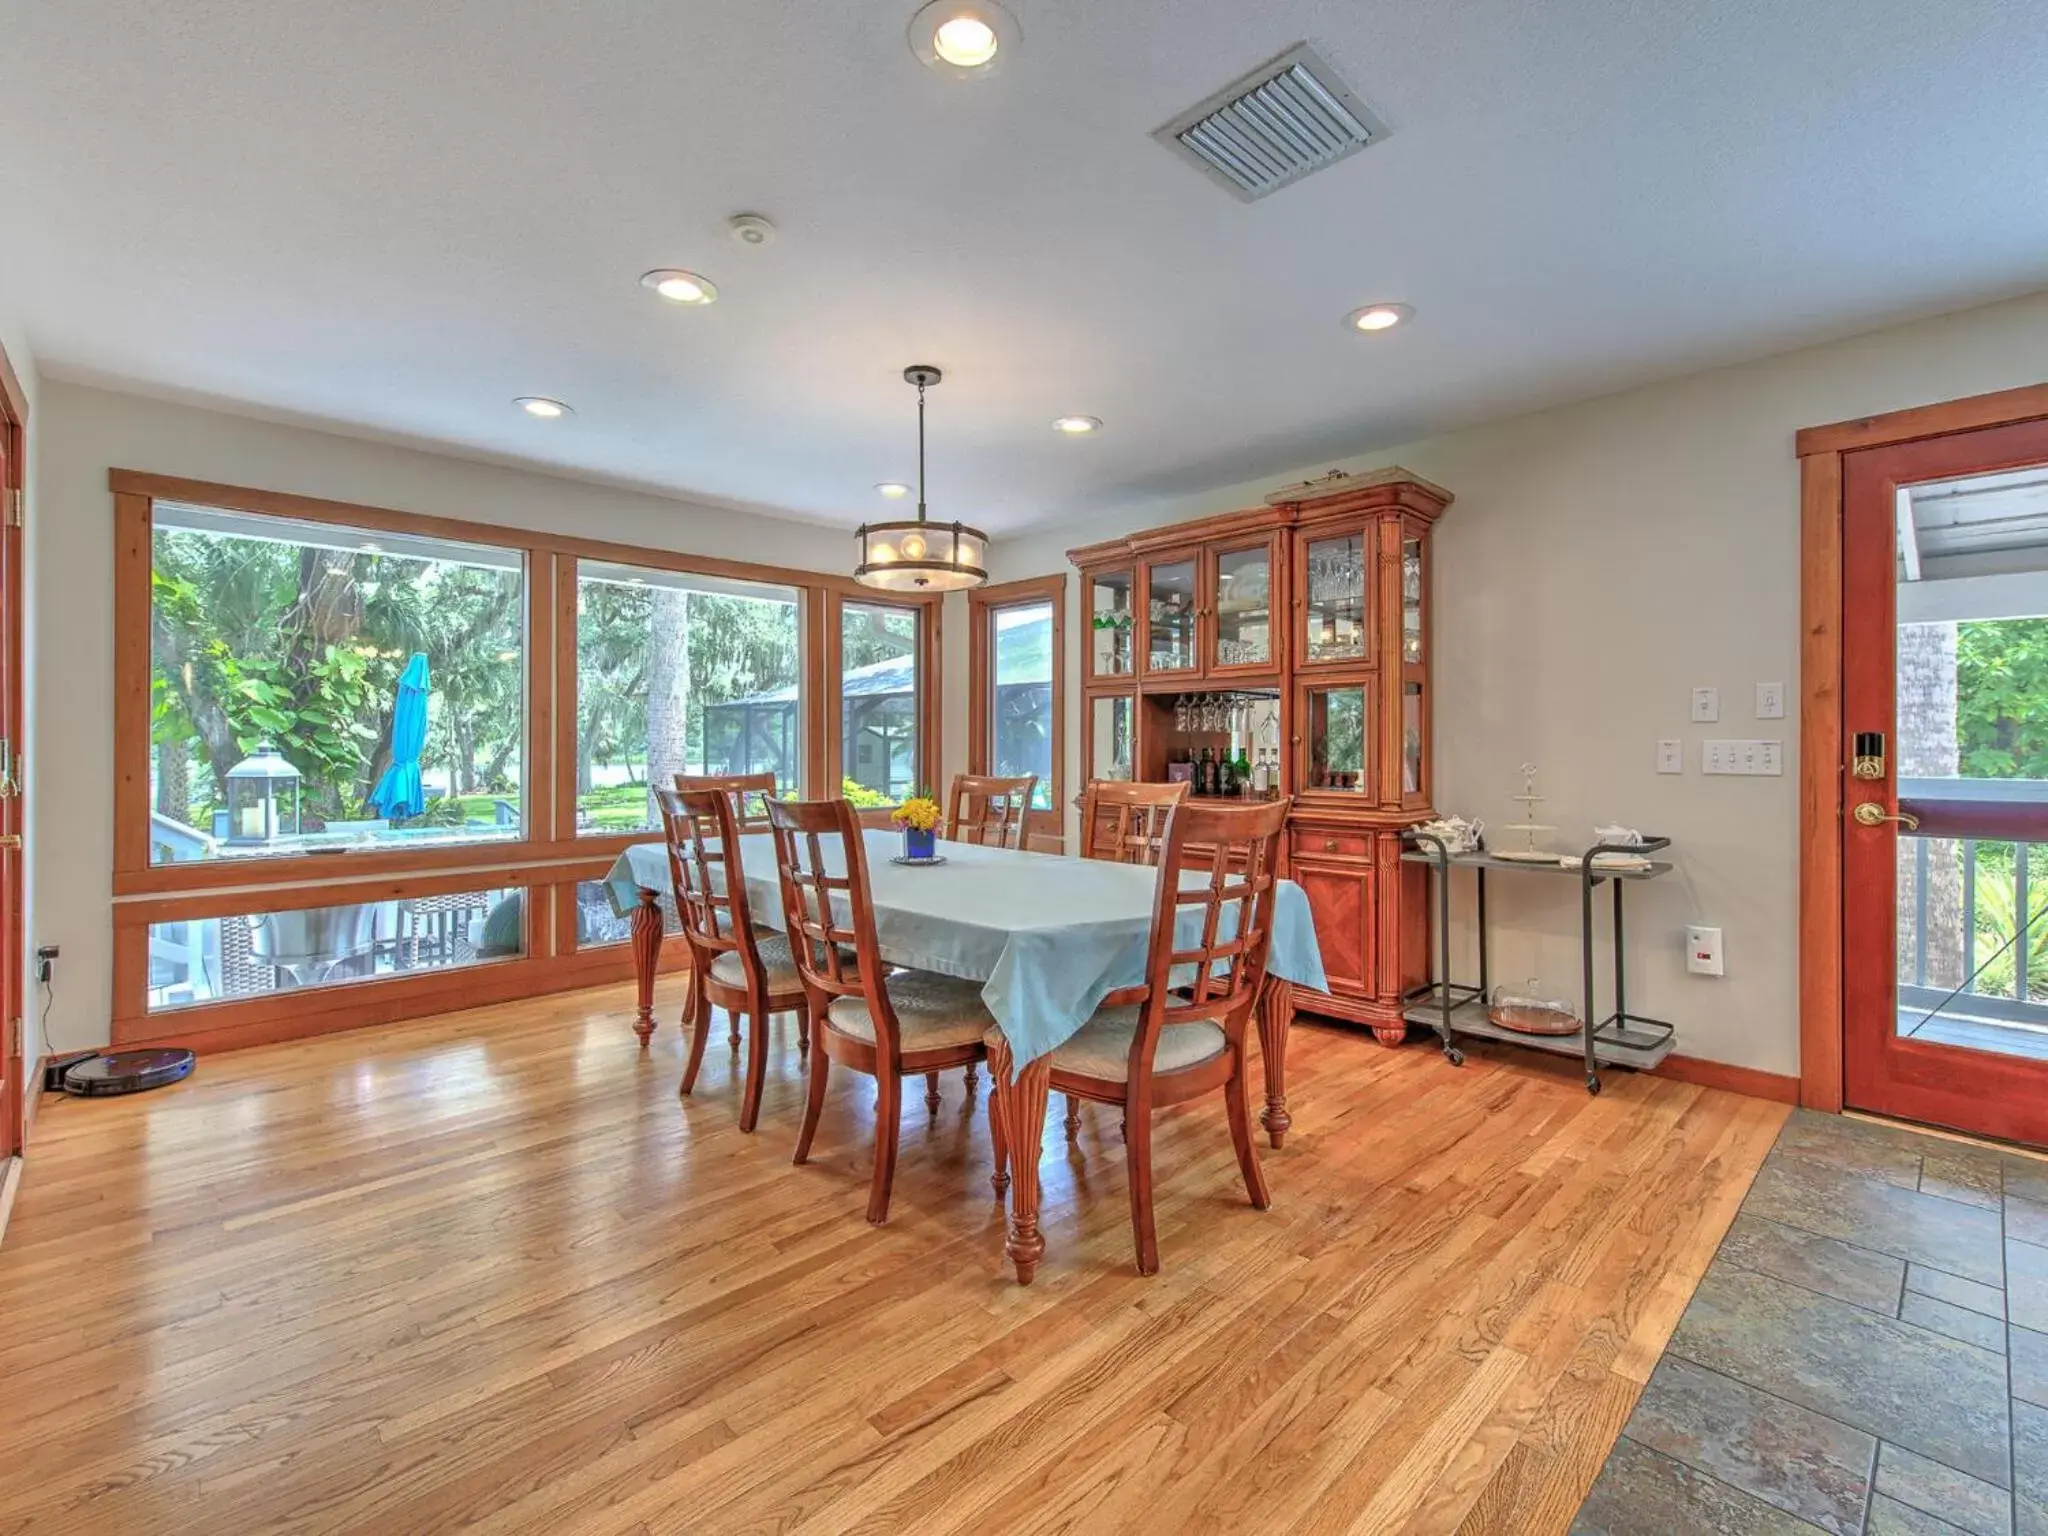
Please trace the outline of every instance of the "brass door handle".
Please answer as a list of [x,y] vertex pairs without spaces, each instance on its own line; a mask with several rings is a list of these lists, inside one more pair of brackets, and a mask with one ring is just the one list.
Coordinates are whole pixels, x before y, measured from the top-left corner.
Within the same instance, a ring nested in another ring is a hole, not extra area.
[[1888,814],[1881,802],[1861,802],[1854,807],[1853,814],[1855,820],[1860,826],[1875,827],[1888,822],[1896,822],[1908,831],[1917,830],[1920,824],[1919,818],[1909,813]]

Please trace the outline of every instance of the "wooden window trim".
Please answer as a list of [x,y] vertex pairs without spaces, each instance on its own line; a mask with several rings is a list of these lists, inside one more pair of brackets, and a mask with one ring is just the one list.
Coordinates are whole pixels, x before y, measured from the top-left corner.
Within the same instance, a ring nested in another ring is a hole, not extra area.
[[1800,1105],[1815,1110],[1838,1113],[1844,1107],[1843,952],[1841,826],[1845,800],[1843,690],[1843,491],[1846,454],[1870,449],[2048,418],[2048,384],[2040,384],[1804,429],[1795,438],[1801,473],[1800,804],[1798,922]]
[[980,775],[992,773],[993,688],[992,622],[998,611],[1051,604],[1052,704],[1052,771],[1049,789],[1051,809],[1027,811],[1025,846],[1048,852],[1064,852],[1066,655],[1065,612],[1068,582],[1064,573],[980,587],[969,592],[970,624],[968,773]]
[[[794,587],[828,590],[863,599],[883,596],[847,578],[824,572],[691,554],[685,552],[578,537],[489,522],[425,514],[122,469],[109,470],[109,486],[116,496],[127,494],[297,520],[406,533],[461,542],[525,549],[533,552]],[[889,594],[887,600],[902,606],[936,606],[940,595]],[[818,530],[822,539],[839,536],[828,530]]]
[[[576,946],[575,885],[602,876],[621,850],[651,834],[575,836],[573,761],[576,711],[576,568],[582,559],[774,585],[800,593],[800,645],[806,670],[803,793],[815,797],[836,791],[839,614],[847,599],[920,613],[920,777],[935,782],[942,750],[941,597],[877,593],[835,574],[705,556],[117,468],[109,471],[116,529],[113,937],[113,1039],[123,1045],[171,1040],[218,1049],[394,1021],[442,1010],[627,979],[634,973],[630,945]],[[159,498],[278,518],[490,545],[523,554],[526,564],[526,828],[520,839],[443,847],[152,866],[148,841],[150,620],[153,502]],[[526,956],[458,970],[393,977],[151,1013],[147,1009],[147,931],[152,922],[462,890],[487,885],[519,885],[530,891]],[[686,965],[683,946],[669,945],[663,970]]]

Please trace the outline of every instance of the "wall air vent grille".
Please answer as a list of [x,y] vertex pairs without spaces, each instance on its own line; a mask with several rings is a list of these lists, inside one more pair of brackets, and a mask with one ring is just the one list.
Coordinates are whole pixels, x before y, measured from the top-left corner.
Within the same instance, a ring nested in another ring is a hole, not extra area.
[[1362,105],[1322,59],[1303,43],[1159,129],[1153,136],[1245,202],[1257,201],[1384,138],[1388,129]]

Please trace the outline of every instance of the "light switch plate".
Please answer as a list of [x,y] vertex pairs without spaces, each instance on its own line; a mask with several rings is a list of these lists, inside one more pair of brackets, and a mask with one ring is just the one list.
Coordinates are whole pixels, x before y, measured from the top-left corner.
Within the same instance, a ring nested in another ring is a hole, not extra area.
[[1675,775],[1683,773],[1682,741],[1675,739],[1661,739],[1657,742],[1656,767],[1659,774]]
[[1694,723],[1713,723],[1719,720],[1719,703],[1718,688],[1701,686],[1692,689],[1691,718]]
[[1691,924],[1685,931],[1687,969],[1689,973],[1710,976],[1721,976],[1725,974],[1722,950],[1722,929]]
[[1783,776],[1783,743],[1776,739],[1710,739],[1702,742],[1702,773],[1706,775],[1729,776]]
[[1785,714],[1784,699],[1784,684],[1777,682],[1760,682],[1755,685],[1755,718],[1760,720],[1783,719]]

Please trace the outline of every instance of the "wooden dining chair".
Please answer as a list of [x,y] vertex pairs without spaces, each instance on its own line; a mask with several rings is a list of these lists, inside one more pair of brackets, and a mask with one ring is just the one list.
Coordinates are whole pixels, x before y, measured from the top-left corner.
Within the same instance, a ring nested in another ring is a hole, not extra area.
[[[1110,997],[1086,1025],[1051,1053],[1049,1088],[1077,1098],[1118,1105],[1124,1111],[1126,1157],[1138,1270],[1149,1275],[1159,1269],[1152,1196],[1151,1131],[1153,1111],[1222,1089],[1239,1166],[1253,1207],[1266,1210],[1271,1201],[1253,1138],[1246,1091],[1246,1037],[1266,973],[1275,895],[1275,865],[1289,800],[1243,806],[1182,803],[1169,814],[1143,984]],[[1193,937],[1183,945],[1180,935],[1192,925]]]
[[1005,778],[958,774],[952,779],[944,836],[948,841],[973,843],[992,847],[1023,849],[1030,803],[1037,783],[1036,776]]
[[704,775],[674,774],[674,788],[681,791],[696,790],[717,790],[727,793],[733,801],[737,825],[743,831],[761,831],[767,828],[765,804],[777,797],[778,787],[776,775],[771,771],[750,774]]
[[[984,1037],[993,1024],[976,982],[912,970],[891,970],[880,957],[862,832],[854,810],[845,800],[769,802],[768,811],[797,971],[809,996],[812,1039],[809,1094],[793,1162],[806,1163],[824,1103],[829,1066],[832,1061],[876,1078],[875,1159],[866,1219],[879,1226],[887,1219],[899,1140],[902,1082],[906,1076],[926,1075],[928,1104],[937,1104],[937,1073],[950,1067],[970,1067],[985,1058]],[[1008,1164],[999,1138],[995,1143],[998,1179]]]
[[1157,865],[1159,861],[1162,836],[1169,812],[1188,798],[1189,787],[1185,782],[1164,784],[1092,779],[1084,791],[1081,821],[1081,856],[1126,863]]
[[721,787],[657,791],[677,908],[693,962],[689,1004],[692,1037],[679,1094],[690,1096],[702,1061],[714,1006],[726,1009],[734,1022],[731,1039],[737,1044],[739,1019],[746,1018],[748,1037],[740,1130],[755,1130],[765,1077],[768,1018],[775,1012],[798,1014],[800,1056],[807,1047],[809,999],[784,936],[754,927],[738,849],[739,830],[732,795]]

